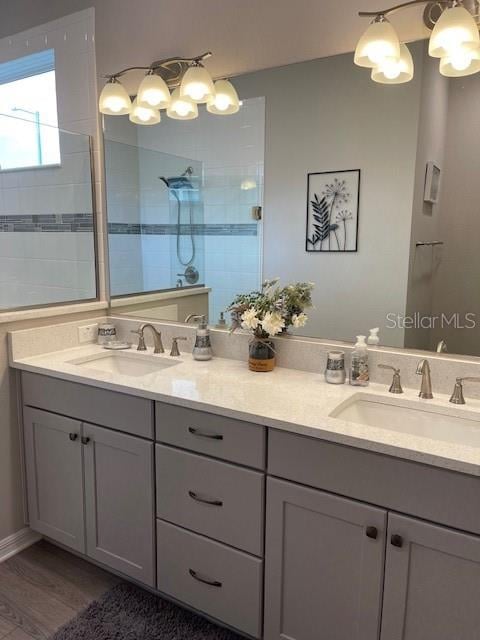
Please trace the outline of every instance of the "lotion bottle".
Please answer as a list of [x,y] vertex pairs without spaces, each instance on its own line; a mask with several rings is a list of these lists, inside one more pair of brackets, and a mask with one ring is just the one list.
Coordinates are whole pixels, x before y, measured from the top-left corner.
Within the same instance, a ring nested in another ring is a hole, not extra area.
[[351,355],[350,378],[350,385],[355,386],[361,386],[363,387],[368,386],[369,382],[368,349],[365,341],[366,336],[359,335],[353,351]]
[[193,315],[193,314],[187,317],[186,322],[190,320],[198,321],[199,322],[196,333],[195,343],[192,354],[194,359],[200,361],[204,361],[211,360],[213,356],[210,335],[205,315]]

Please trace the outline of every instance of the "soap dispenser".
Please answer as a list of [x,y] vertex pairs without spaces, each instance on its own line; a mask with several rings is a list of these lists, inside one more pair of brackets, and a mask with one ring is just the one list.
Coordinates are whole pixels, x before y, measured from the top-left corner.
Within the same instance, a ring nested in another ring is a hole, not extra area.
[[199,315],[191,314],[186,318],[185,322],[192,320],[199,323],[197,329],[195,343],[192,354],[194,359],[200,361],[206,361],[212,359],[213,355],[211,343],[210,334],[207,323],[206,316],[204,315]]
[[367,336],[359,335],[351,356],[350,377],[350,385],[355,386],[368,386],[369,382],[368,348],[365,340]]

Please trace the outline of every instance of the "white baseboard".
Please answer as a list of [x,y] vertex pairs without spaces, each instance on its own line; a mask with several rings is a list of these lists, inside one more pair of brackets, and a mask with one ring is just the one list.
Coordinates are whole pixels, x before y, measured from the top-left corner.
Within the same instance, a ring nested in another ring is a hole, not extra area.
[[41,535],[35,532],[28,527],[26,527],[21,530],[1,540],[0,541],[0,562],[4,561],[26,548],[32,545],[41,539]]

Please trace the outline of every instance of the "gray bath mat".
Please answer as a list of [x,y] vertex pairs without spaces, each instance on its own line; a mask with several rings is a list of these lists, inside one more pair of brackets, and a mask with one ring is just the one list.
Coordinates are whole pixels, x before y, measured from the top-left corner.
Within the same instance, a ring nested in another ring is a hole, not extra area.
[[242,640],[241,636],[212,623],[193,613],[128,583],[121,583],[110,590],[101,598],[93,603],[75,618],[55,633],[51,640]]

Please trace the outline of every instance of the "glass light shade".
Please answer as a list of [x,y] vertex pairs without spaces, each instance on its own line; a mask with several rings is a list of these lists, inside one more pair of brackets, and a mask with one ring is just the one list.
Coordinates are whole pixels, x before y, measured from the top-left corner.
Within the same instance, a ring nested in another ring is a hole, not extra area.
[[238,95],[234,87],[230,81],[224,79],[222,80],[217,80],[214,85],[215,95],[207,102],[207,111],[213,114],[222,115],[230,115],[238,112],[240,108],[240,103]]
[[372,69],[371,78],[376,82],[384,84],[400,84],[408,82],[414,77],[414,63],[410,52],[408,48],[405,44],[401,44],[400,49],[400,58],[386,58],[379,66]]
[[460,47],[467,49],[476,49],[480,47],[480,41],[479,32],[475,20],[468,10],[461,6],[455,6],[444,10],[437,22],[430,37],[429,48],[429,53],[432,57],[445,58],[443,57],[454,55],[456,50]]
[[400,55],[400,44],[399,39],[393,27],[387,20],[372,22],[359,41],[355,53],[354,60],[355,64],[362,67],[373,68],[381,64],[385,58],[390,58],[399,59]]
[[195,65],[188,68],[183,77],[180,86],[180,95],[183,97],[188,97],[196,103],[205,103],[215,96],[215,92],[213,80],[208,72],[203,66]]
[[131,111],[129,115],[129,120],[133,123],[141,125],[153,125],[159,123],[161,119],[159,111],[155,109],[148,107],[144,107],[138,104],[138,98],[134,100]]
[[174,119],[181,120],[188,120],[198,118],[198,109],[197,104],[187,97],[181,97],[179,88],[176,88],[172,94],[171,98],[171,102],[167,110],[167,116]]
[[138,89],[137,98],[138,104],[142,107],[158,109],[163,109],[167,108],[171,101],[171,97],[169,89],[165,81],[160,76],[153,74],[148,74],[143,79]]
[[475,74],[480,71],[480,49],[472,50],[460,47],[452,56],[446,56],[440,60],[440,73],[447,77],[461,77]]
[[109,115],[125,115],[130,113],[131,109],[131,100],[126,90],[121,83],[116,80],[115,81],[107,83],[103,88],[99,98],[99,109],[102,114]]

